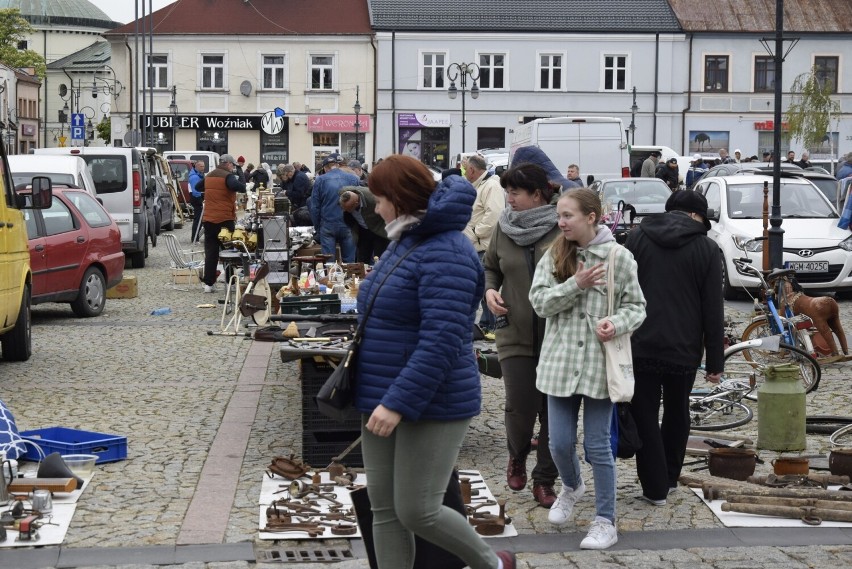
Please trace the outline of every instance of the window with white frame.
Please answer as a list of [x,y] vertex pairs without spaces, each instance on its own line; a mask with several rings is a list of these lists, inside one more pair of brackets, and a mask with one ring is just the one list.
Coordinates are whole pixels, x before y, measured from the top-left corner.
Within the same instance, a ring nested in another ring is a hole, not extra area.
[[164,89],[168,88],[168,56],[163,54],[149,54],[147,57],[148,61],[147,74],[147,88],[160,89]]
[[627,89],[627,63],[628,55],[606,54],[603,57],[603,90],[608,91],[622,91]]
[[720,55],[707,55],[704,59],[704,90],[707,92],[729,92],[728,81],[729,57]]
[[563,68],[565,55],[561,53],[538,53],[538,60],[539,81],[537,86],[539,90],[561,90],[563,86]]
[[441,89],[445,88],[445,73],[447,54],[444,52],[423,52],[421,55],[421,77],[420,87],[424,89]]
[[286,82],[286,59],[284,55],[262,55],[262,88],[270,90],[277,89],[284,89]]
[[479,86],[483,89],[504,89],[504,83],[506,59],[506,55],[501,53],[493,54],[479,54],[479,66],[480,70],[479,77]]
[[334,56],[329,54],[315,54],[310,56],[310,69],[311,79],[310,88],[313,90],[332,90],[334,86]]
[[201,87],[204,89],[224,89],[224,76],[225,70],[224,55],[218,55],[206,54],[202,56],[202,61],[201,72],[202,70]]

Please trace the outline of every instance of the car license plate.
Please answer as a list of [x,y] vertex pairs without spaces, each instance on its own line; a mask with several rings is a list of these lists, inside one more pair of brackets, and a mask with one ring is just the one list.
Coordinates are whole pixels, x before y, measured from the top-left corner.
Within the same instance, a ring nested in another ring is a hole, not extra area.
[[813,273],[828,272],[828,261],[797,261],[793,262],[787,262],[786,267],[794,270],[800,273]]

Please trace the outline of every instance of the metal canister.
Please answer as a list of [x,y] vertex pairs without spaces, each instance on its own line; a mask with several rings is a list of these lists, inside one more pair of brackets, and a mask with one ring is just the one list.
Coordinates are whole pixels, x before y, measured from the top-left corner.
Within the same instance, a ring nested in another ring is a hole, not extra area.
[[805,450],[806,446],[806,402],[804,388],[799,379],[800,367],[790,364],[775,366],[769,366],[766,371],[766,382],[758,389],[758,435],[757,444],[758,448],[779,451]]
[[50,491],[45,489],[36,489],[33,491],[32,504],[32,509],[40,512],[43,514],[47,514],[52,512],[52,495]]

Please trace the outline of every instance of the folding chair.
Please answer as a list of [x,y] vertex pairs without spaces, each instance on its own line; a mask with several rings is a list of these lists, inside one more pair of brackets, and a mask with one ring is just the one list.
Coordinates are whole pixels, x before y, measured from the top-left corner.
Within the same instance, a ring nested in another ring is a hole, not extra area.
[[[200,281],[202,271],[204,264],[204,259],[196,260],[192,257],[196,255],[203,255],[204,251],[199,251],[185,250],[181,249],[178,239],[173,233],[164,233],[159,236],[165,243],[171,259],[171,264],[174,269],[186,269],[190,275],[194,274]],[[181,288],[177,286],[177,271],[173,271],[173,280],[172,287],[178,290],[190,290],[187,288]]]

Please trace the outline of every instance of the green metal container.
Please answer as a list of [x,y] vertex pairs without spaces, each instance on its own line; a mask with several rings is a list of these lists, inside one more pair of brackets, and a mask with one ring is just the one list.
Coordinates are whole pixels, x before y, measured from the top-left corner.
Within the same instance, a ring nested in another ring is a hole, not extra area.
[[806,401],[804,388],[799,380],[799,367],[788,365],[768,366],[766,373],[766,382],[758,389],[758,435],[757,444],[758,448],[779,451],[805,450],[806,446]]

